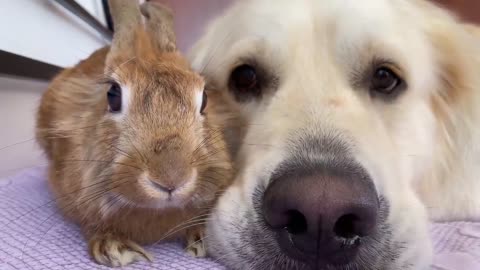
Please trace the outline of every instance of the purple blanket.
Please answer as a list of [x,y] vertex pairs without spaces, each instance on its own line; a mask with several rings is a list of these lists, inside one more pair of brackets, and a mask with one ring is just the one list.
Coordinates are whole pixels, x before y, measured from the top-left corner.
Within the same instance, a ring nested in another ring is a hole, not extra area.
[[[25,269],[111,269],[94,264],[90,259],[86,250],[86,244],[77,227],[63,220],[57,210],[47,187],[44,168],[28,170],[16,176],[0,180],[0,270]],[[480,269],[480,223],[459,222],[455,223],[435,224],[430,227],[435,249],[435,262],[431,269],[440,270],[467,270]],[[146,248],[155,256],[154,263],[139,262],[123,269],[226,269],[213,260],[192,258],[185,254],[180,246],[173,243],[153,246]]]

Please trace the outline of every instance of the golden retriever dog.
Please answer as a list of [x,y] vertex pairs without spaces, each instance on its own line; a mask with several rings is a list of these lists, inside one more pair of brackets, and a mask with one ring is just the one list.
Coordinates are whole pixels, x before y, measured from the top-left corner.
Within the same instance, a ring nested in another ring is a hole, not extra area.
[[388,270],[427,269],[431,263],[432,249],[428,232],[429,222],[480,218],[480,43],[474,26],[463,24],[446,11],[424,0],[247,0],[239,1],[222,16],[210,24],[207,31],[189,53],[195,68],[207,78],[209,87],[228,97],[230,104],[241,116],[244,134],[238,155],[238,173],[234,183],[222,196],[209,222],[206,240],[211,254],[232,269],[325,269]]

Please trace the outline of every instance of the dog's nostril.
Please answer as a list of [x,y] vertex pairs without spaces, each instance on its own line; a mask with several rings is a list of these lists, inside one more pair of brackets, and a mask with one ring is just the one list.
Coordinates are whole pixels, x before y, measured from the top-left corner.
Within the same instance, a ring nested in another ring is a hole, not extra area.
[[334,226],[334,231],[337,236],[345,238],[354,238],[361,235],[357,225],[360,221],[359,217],[353,214],[347,214],[342,216],[336,221],[336,222]]
[[287,218],[287,223],[285,228],[288,232],[289,233],[294,235],[301,234],[307,232],[308,227],[306,218],[305,217],[302,213],[297,210],[289,210],[286,212]]

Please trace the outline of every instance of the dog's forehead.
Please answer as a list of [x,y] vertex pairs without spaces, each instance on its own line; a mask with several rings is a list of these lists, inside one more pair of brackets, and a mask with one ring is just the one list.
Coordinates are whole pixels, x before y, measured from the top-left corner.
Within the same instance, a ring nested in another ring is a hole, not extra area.
[[[430,79],[432,74],[425,74],[431,61],[429,44],[422,32],[426,16],[415,6],[419,3],[411,0],[372,0],[368,1],[344,0],[333,1],[329,0],[247,0],[240,1],[222,16],[211,24],[207,33],[197,45],[200,50],[193,50],[192,64],[195,69],[201,70],[206,74],[211,74],[210,80],[219,85],[226,85],[232,68],[244,62],[256,62],[271,70],[280,77],[290,77],[300,79],[293,70],[305,70],[317,73],[328,74],[319,69],[327,68],[340,70],[340,77],[354,69],[360,70],[374,59],[384,59],[396,63],[403,69],[413,74],[410,82],[410,86],[420,86]],[[312,66],[308,69],[306,63]],[[416,71],[426,71],[420,74]]]
[[[222,56],[209,60],[209,64],[216,66],[225,59],[235,59],[249,54],[258,55],[262,47],[273,49],[275,57],[267,57],[274,60],[282,57],[282,55],[291,55],[292,48],[302,48],[301,52],[305,54],[318,53],[320,48],[327,54],[326,48],[336,48],[338,44],[345,45],[354,44],[357,49],[367,46],[369,42],[384,41],[390,40],[390,44],[401,44],[400,40],[411,40],[410,36],[415,34],[408,25],[422,16],[414,16],[406,11],[410,11],[412,5],[410,1],[384,0],[359,1],[353,0],[341,0],[337,1],[325,0],[300,0],[296,1],[278,0],[251,0],[249,1],[240,1],[222,17],[215,21],[212,26],[207,40],[216,40],[217,45],[211,45],[210,51]],[[405,46],[394,46],[399,50],[403,50]],[[407,12],[410,16],[408,21],[404,19]],[[235,27],[231,28],[233,22],[235,23]]]
[[[398,13],[403,11],[394,9],[396,5],[392,5],[393,0],[372,0],[368,1],[346,0],[335,1],[327,0],[301,0],[297,1],[273,0],[262,0],[260,1],[245,1],[237,6],[242,12],[232,12],[235,16],[241,16],[234,18],[241,26],[240,35],[244,31],[249,34],[255,33],[260,34],[264,34],[268,30],[268,36],[276,37],[271,33],[273,28],[281,33],[290,33],[299,29],[324,31],[328,27],[334,26],[337,31],[348,29],[356,29],[357,32],[387,30],[395,27]],[[269,8],[261,8],[266,5]],[[277,16],[280,12],[283,16]],[[290,11],[285,14],[285,10]]]

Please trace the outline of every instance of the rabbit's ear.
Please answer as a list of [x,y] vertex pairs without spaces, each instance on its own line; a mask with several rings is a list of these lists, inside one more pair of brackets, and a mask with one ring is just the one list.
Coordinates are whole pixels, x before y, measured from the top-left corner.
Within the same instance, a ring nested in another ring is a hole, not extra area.
[[110,12],[112,17],[114,29],[114,33],[112,42],[110,50],[110,54],[115,55],[119,53],[124,53],[128,51],[131,51],[134,46],[135,38],[135,31],[142,25],[141,19],[141,15],[138,0],[109,0]]
[[165,6],[158,3],[154,3],[150,1],[146,1],[148,2],[143,3],[140,8],[141,12],[145,18],[146,30],[152,38],[152,42],[157,46],[160,51],[165,52],[171,52],[176,51],[176,37],[174,32],[173,19],[173,15],[171,10]]

